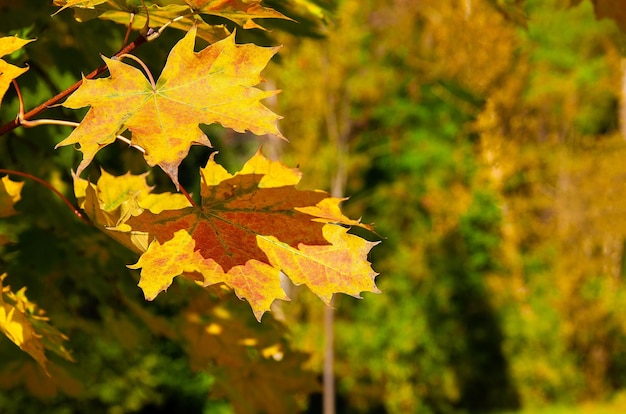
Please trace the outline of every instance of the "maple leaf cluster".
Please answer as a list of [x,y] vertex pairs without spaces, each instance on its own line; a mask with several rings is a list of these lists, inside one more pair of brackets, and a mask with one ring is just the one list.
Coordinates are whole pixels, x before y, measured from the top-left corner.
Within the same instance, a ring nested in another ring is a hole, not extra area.
[[75,19],[83,22],[96,18],[110,20],[121,24],[130,25],[137,30],[147,26],[154,27],[162,27],[166,25],[173,28],[186,31],[196,26],[198,36],[210,43],[216,42],[228,36],[230,32],[224,24],[207,24],[201,15],[221,17],[237,24],[246,29],[265,29],[254,20],[257,19],[276,18],[290,20],[290,18],[275,10],[261,5],[261,0],[162,0],[158,1],[96,0],[55,0],[54,4],[61,7],[56,13],[70,7],[75,10]]
[[[186,30],[186,34],[171,50],[160,77],[155,81],[145,64],[134,56],[121,53],[111,58],[102,57],[111,76],[97,79],[83,77],[82,84],[62,105],[72,109],[91,107],[82,121],[58,146],[75,145],[84,156],[74,175],[74,190],[80,206],[97,226],[121,243],[141,255],[131,269],[142,269],[139,286],[150,301],[171,285],[175,277],[182,276],[205,287],[223,285],[233,290],[238,297],[248,300],[258,321],[276,299],[289,300],[281,285],[281,275],[285,275],[296,285],[305,285],[329,305],[334,293],[343,293],[357,297],[364,291],[378,292],[374,280],[376,275],[366,257],[374,244],[349,233],[350,226],[371,227],[345,217],[339,207],[341,200],[321,191],[300,191],[295,188],[301,173],[278,162],[266,159],[260,151],[232,176],[212,158],[201,171],[201,202],[198,206],[179,184],[178,168],[189,152],[191,145],[211,146],[209,139],[198,125],[218,123],[235,131],[283,137],[276,124],[280,118],[260,102],[280,91],[263,91],[256,87],[263,80],[260,73],[279,48],[235,43],[235,35],[222,26],[208,26],[200,15],[220,16],[247,28],[260,28],[255,18],[287,18],[275,10],[261,6],[260,0],[179,0],[134,2],[123,0],[54,0],[61,9],[74,8],[76,19],[105,18],[129,25],[144,24],[143,36],[160,34],[149,27],[154,23]],[[146,174],[115,177],[103,171],[96,185],[79,177],[99,151],[118,139],[123,139],[142,152],[148,166],[159,166],[185,195],[169,193],[154,194],[146,182]],[[12,80],[25,71],[1,61],[6,69],[0,74],[0,98]],[[18,49],[30,41],[4,37],[0,42],[0,56]],[[12,213],[11,192],[5,191],[0,196],[1,212]],[[209,41],[210,45],[198,52],[193,51],[197,35]],[[125,63],[122,59],[133,59],[144,71]],[[6,191],[14,188],[6,179],[2,183]],[[130,131],[131,139],[120,135]]]
[[96,185],[76,177],[76,193],[87,214],[114,238],[138,252],[143,252],[136,264],[128,267],[141,270],[140,287],[149,301],[171,285],[174,278],[181,275],[203,286],[223,284],[234,290],[238,297],[247,299],[258,320],[276,299],[289,300],[281,286],[281,271],[296,285],[305,285],[328,304],[334,293],[344,293],[357,297],[362,291],[378,292],[373,280],[376,275],[367,261],[367,254],[374,243],[348,233],[348,226],[371,227],[343,216],[338,205],[342,200],[321,191],[301,191],[294,188],[300,179],[300,173],[276,161],[270,161],[259,152],[232,176],[212,158],[200,171],[202,205],[192,205],[180,195],[171,193],[153,194],[145,182],[145,175],[115,177],[104,173]]

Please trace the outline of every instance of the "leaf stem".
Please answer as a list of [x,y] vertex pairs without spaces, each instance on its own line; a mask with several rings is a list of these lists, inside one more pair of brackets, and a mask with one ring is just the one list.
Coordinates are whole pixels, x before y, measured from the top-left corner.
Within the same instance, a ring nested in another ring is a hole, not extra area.
[[123,54],[118,56],[118,58],[128,58],[133,60],[139,64],[141,66],[148,77],[152,87],[153,91],[157,92],[156,91],[156,84],[152,75],[149,69],[141,59],[136,56],[129,54]]
[[89,220],[85,218],[75,206],[59,191],[46,181],[30,174],[23,172],[13,170],[5,169],[0,168],[0,172],[5,174],[21,176],[32,180],[37,182],[41,184],[52,191],[73,211],[76,216],[86,224],[91,224]]
[[[41,104],[27,112],[23,116],[23,120],[27,120],[35,116],[57,104],[76,90],[81,85],[83,80],[81,79],[73,85]],[[133,42],[127,45],[115,54],[114,56],[119,56],[130,52],[147,41],[146,37],[139,35]],[[12,121],[0,127],[0,136],[20,126],[20,120],[17,118]],[[108,69],[106,65],[102,65],[84,77],[84,79],[92,79],[100,75]]]
[[[51,119],[38,119],[34,121],[24,121],[21,125],[27,128],[33,127],[41,125],[57,125],[75,127],[79,127],[80,123],[72,121],[59,120]],[[145,154],[145,149],[137,145],[132,143],[130,139],[121,135],[117,135],[116,139],[125,143],[142,153]]]
[[78,123],[70,121],[57,120],[51,119],[42,119],[31,121],[24,119],[24,106],[21,91],[17,82],[14,78],[12,84],[16,92],[18,99],[19,104],[19,108],[17,120],[18,120],[20,125],[24,126],[25,128],[29,128],[45,124],[52,124],[66,126],[77,126]]
[[187,199],[193,207],[197,208],[199,207],[196,203],[192,198],[188,192],[179,184],[179,189]]
[[[53,119],[39,119],[32,121],[24,119],[23,102],[21,92],[16,80],[12,81],[18,97],[19,105],[18,120],[21,126],[28,128],[35,127],[41,125],[58,125],[63,126],[78,127],[80,123],[72,121],[59,120]],[[145,154],[145,149],[137,145],[132,144],[131,140],[121,135],[117,135],[116,138],[121,141],[126,143],[130,146]]]

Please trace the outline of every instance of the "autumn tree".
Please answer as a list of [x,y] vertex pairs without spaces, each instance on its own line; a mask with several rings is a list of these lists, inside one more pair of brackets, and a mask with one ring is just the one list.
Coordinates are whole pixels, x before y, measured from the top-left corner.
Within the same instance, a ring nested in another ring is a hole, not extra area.
[[[17,348],[4,340],[0,386],[49,398],[61,408],[64,398],[130,411],[161,403],[170,380],[159,371],[169,369],[195,376],[202,389],[228,401],[236,412],[292,412],[316,386],[313,375],[301,369],[306,355],[291,349],[283,324],[264,313],[288,300],[285,285],[304,285],[328,304],[336,292],[359,297],[362,291],[378,292],[367,256],[374,243],[352,233],[351,227],[371,231],[372,227],[342,215],[339,199],[323,191],[299,190],[300,171],[265,157],[260,148],[232,174],[218,162],[217,150],[231,130],[252,140],[254,135],[284,138],[277,125],[280,117],[262,103],[279,91],[259,88],[261,72],[280,48],[257,45],[271,42],[262,30],[267,19],[319,21],[319,5],[305,0],[294,0],[277,10],[255,1],[55,1],[53,7],[31,13],[34,2],[1,3],[0,94],[2,98],[0,216],[2,279],[0,328],[8,339],[33,359],[15,354]],[[1,402],[35,410],[38,403],[17,398]],[[257,321],[250,322],[239,299],[246,301]],[[187,356],[188,366],[179,364],[181,355]]]
[[[293,39],[281,73],[295,80],[279,102],[284,113],[306,113],[308,123],[285,119],[282,125],[285,134],[307,137],[285,148],[285,158],[302,164],[306,180],[317,187],[330,181],[333,171],[325,164],[304,164],[307,154],[318,153],[333,159],[335,147],[326,137],[331,111],[349,127],[348,193],[352,195],[348,208],[373,220],[386,241],[373,251],[385,295],[365,306],[344,296],[337,301],[338,387],[353,412],[452,412],[497,411],[525,407],[535,413],[539,406],[616,398],[618,405],[624,390],[623,296],[624,255],[623,238],[623,139],[619,132],[620,78],[623,41],[615,23],[603,18],[602,10],[623,10],[610,1],[452,1],[386,2],[373,0],[339,5],[335,30],[343,33],[317,42],[310,39]],[[322,365],[320,333],[322,307],[304,290],[297,305],[302,321],[294,329],[298,344],[314,353],[310,365],[318,368]]]

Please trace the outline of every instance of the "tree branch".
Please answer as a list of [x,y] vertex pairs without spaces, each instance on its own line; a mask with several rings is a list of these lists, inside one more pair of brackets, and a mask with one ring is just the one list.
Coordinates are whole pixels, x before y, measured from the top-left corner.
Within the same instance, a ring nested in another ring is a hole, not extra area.
[[55,188],[49,183],[42,179],[27,173],[8,169],[0,169],[0,174],[16,175],[32,180],[41,184],[53,192],[73,211],[76,216],[86,224],[91,225],[91,222],[84,216],[80,212],[60,191]]
[[[72,86],[51,98],[45,102],[25,113],[22,119],[27,120],[37,115],[46,110],[50,107],[57,104],[76,90],[82,83],[82,78]],[[148,39],[140,34],[133,42],[124,47],[113,56],[117,57],[129,53],[142,44],[148,41]],[[20,125],[20,120],[17,118],[12,121],[0,127],[0,136],[16,128]],[[86,79],[92,79],[98,76],[107,70],[107,65],[102,65],[84,77]]]

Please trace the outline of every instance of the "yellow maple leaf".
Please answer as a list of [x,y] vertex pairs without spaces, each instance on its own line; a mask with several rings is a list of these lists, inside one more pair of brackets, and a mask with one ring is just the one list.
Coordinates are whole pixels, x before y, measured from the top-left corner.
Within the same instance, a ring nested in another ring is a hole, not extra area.
[[[123,227],[125,221],[133,215],[139,215],[145,208],[156,214],[166,209],[184,208],[190,206],[189,202],[184,195],[167,192],[158,194],[151,193],[153,188],[147,184],[146,179],[147,174],[134,175],[127,173],[121,176],[114,176],[103,170],[100,177],[95,185],[86,180],[82,179],[74,174],[74,191],[80,207],[84,210],[89,218],[102,230],[115,227],[119,229]],[[136,232],[104,232],[137,253],[143,253],[148,247],[148,237],[146,233]]]
[[261,18],[274,18],[292,20],[273,9],[261,5],[261,0],[183,0],[195,11],[202,14],[208,14],[223,17],[237,23],[245,29],[257,28],[258,29],[265,29],[256,23],[252,19]]
[[366,258],[368,253],[377,243],[367,241],[357,236],[347,233],[347,229],[337,225],[327,224],[322,229],[324,236],[331,244],[330,246],[310,246],[302,243],[296,248],[281,242],[273,236],[257,236],[258,245],[268,257],[269,261],[273,267],[281,269],[291,280],[296,285],[305,285],[322,300],[329,305],[334,293],[339,292],[360,298],[360,292],[366,291],[377,292],[373,281],[377,274],[371,268]]
[[[133,29],[141,29],[149,20],[149,24],[152,28],[167,26],[181,30],[188,31],[193,25],[197,26],[197,35],[211,43],[216,42],[228,36],[229,32],[223,24],[207,24],[199,15],[207,15],[217,16],[230,20],[245,29],[255,28],[265,30],[253,19],[266,18],[293,20],[276,10],[261,5],[261,0],[166,0],[151,2],[147,0],[143,2],[122,0],[55,0],[54,4],[62,7],[55,14],[69,7],[75,8],[75,18],[79,21],[85,21],[96,18],[114,21],[126,25],[132,24]],[[129,19],[132,13],[133,19]]]
[[[20,68],[10,64],[1,59],[0,60],[0,104],[11,82],[20,75],[27,71],[29,67]],[[1,57],[14,52],[33,40],[29,40],[21,39],[16,36],[0,37],[0,57]]]
[[53,0],[53,4],[57,6],[61,6],[61,8],[54,13],[53,16],[59,13],[67,8],[76,7],[85,8],[89,8],[93,9],[97,5],[108,2],[105,0]]
[[144,156],[150,166],[159,165],[178,187],[178,166],[187,155],[192,144],[211,146],[210,142],[197,125],[219,123],[238,132],[250,131],[258,135],[271,134],[282,137],[277,127],[278,116],[261,104],[260,100],[275,95],[279,91],[263,91],[253,87],[262,80],[260,73],[278,49],[259,47],[253,44],[235,45],[234,34],[196,53],[193,49],[196,30],[194,26],[172,49],[159,80],[154,85],[137,69],[118,60],[104,58],[111,74],[109,78],[93,80],[84,80],[81,86],[63,105],[69,108],[91,107],[84,119],[71,135],[56,146],[79,144],[84,158],[77,170],[79,176],[100,149],[114,141],[117,135],[127,129],[132,132],[132,143],[146,149]]
[[29,301],[25,294],[25,287],[16,292],[12,292],[9,286],[3,286],[3,281],[6,277],[7,273],[0,275],[0,330],[4,335],[32,357],[46,371],[47,360],[44,350],[48,349],[71,361],[72,357],[63,346],[62,342],[68,338],[47,323],[48,319],[43,312],[33,303]]
[[189,6],[182,1],[177,4],[154,4],[148,1],[143,2],[122,0],[55,0],[53,4],[63,7],[54,14],[56,14],[67,8],[73,8],[75,12],[74,16],[77,21],[84,22],[97,18],[111,21],[128,26],[132,26],[133,29],[140,30],[145,27],[149,19],[149,26],[155,28],[166,26],[187,32],[195,25],[197,29],[197,36],[212,44],[227,37],[230,33],[223,24],[210,25],[203,21],[198,15],[193,13]]
[[5,176],[0,179],[0,217],[7,217],[17,213],[14,208],[13,205],[21,199],[21,191],[24,184],[23,182],[15,182],[10,180],[8,176]]
[[202,275],[204,284],[208,286],[219,283],[224,283],[235,290],[238,297],[247,299],[251,306],[256,317],[260,320],[264,312],[269,310],[271,305],[276,299],[289,300],[281,287],[277,269],[259,260],[250,260],[244,265],[233,266],[226,274],[215,260],[203,257],[196,245],[194,238],[186,230],[180,230],[175,233],[173,238],[161,244],[155,239],[136,264],[128,267],[132,269],[142,269],[139,285],[147,300],[153,300],[160,293],[168,288],[172,283],[174,278],[184,273],[198,272]]

